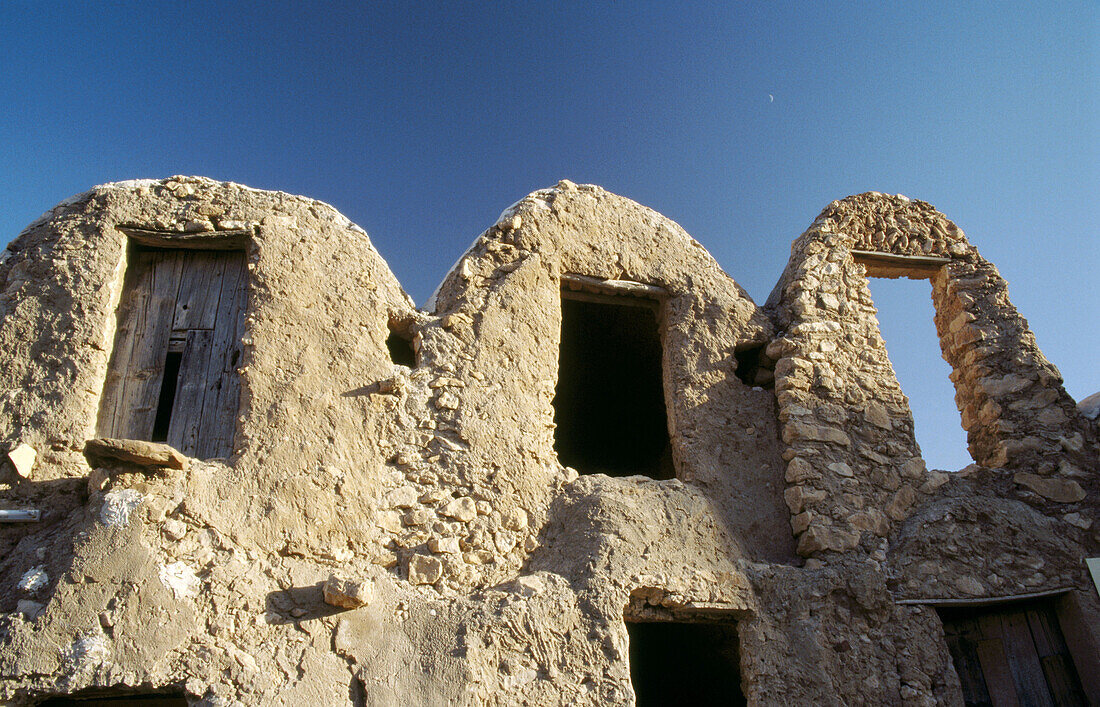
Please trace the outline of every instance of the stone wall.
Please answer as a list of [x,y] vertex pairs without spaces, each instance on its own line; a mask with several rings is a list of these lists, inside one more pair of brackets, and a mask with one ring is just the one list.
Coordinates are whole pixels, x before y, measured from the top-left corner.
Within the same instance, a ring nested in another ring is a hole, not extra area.
[[[760,308],[683,229],[658,213],[596,187],[563,182],[516,202],[460,258],[425,310],[416,310],[363,231],[321,202],[194,177],[101,186],[55,208],[13,241],[0,268],[0,427],[11,461],[0,470],[0,508],[39,508],[40,522],[0,526],[0,698],[17,705],[88,688],[181,689],[195,704],[632,704],[626,620],[699,618],[737,622],[744,692],[750,704],[956,704],[962,697],[932,602],[1058,592],[1078,616],[1100,615],[1082,558],[1097,554],[1097,426],[1075,407],[1007,298],[1003,282],[954,225],[925,203],[872,193],[834,202],[793,245],[791,260],[766,306]],[[151,232],[167,242],[216,240],[227,232],[245,232],[250,280],[236,451],[229,459],[182,459],[142,442],[92,443],[126,265],[128,228]],[[553,449],[563,279],[659,297],[664,392],[676,478],[610,477],[561,466]],[[913,437],[911,413],[886,356],[865,278],[869,275],[931,277],[936,319],[977,464],[955,473],[927,470]],[[416,348],[415,367],[392,363],[385,342],[395,330]],[[1081,666],[1097,663],[1093,629],[1074,640]]]

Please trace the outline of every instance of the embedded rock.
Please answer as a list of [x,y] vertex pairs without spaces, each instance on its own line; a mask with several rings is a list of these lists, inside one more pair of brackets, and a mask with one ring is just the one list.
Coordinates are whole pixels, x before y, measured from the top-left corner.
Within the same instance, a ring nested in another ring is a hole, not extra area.
[[92,466],[111,460],[120,461],[146,467],[177,469],[185,469],[188,462],[187,458],[169,445],[138,440],[98,438],[88,440],[84,447],[84,453]]

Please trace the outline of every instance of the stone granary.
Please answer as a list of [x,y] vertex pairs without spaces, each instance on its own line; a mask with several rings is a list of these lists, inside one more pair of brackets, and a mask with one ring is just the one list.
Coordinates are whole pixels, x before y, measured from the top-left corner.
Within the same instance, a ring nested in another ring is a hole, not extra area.
[[[320,201],[196,177],[104,185],[58,205],[13,241],[0,264],[0,457],[0,700],[5,704],[104,705],[131,695],[131,705],[602,705],[714,703],[775,705],[1096,704],[1100,697],[1100,601],[1085,559],[1100,556],[1097,405],[1076,406],[1007,296],[1006,283],[954,224],[925,202],[871,192],[831,203],[793,245],[789,263],[767,303],[759,307],[677,223],[601,188],[564,182],[516,202],[470,246],[423,311],[416,308],[361,229]],[[880,337],[867,277],[930,279],[938,332],[974,463],[962,470],[928,470],[913,436],[912,416]]]

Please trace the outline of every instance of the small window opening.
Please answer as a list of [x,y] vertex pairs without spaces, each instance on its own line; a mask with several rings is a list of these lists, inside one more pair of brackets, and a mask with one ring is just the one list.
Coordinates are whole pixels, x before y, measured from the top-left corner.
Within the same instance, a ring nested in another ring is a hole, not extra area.
[[746,701],[742,690],[736,622],[692,623],[658,621],[654,622],[627,622],[631,681],[636,697],[638,707],[663,707],[667,705],[745,705]]
[[162,382],[159,394],[153,429],[150,439],[155,442],[167,442],[179,377],[180,368],[183,355],[181,351],[169,351],[166,355]]
[[914,426],[914,434],[928,468],[947,470],[961,469],[972,462],[954,398],[955,392],[950,379],[951,366],[943,359],[934,322],[934,310],[928,280],[870,278],[869,283],[876,309],[880,332],[886,344],[888,356],[902,391],[908,398]]
[[943,623],[945,638],[961,684],[965,705],[1030,704],[1050,704],[1083,707],[1088,704],[1052,604],[1045,600],[977,607],[938,607],[937,611]]
[[410,368],[416,368],[416,357],[411,337],[406,333],[398,330],[392,322],[390,325],[390,333],[386,341],[391,360],[395,364],[406,366]]
[[659,302],[651,299],[563,291],[559,373],[554,402],[556,430],[555,447],[561,463],[586,474],[602,473],[612,476],[645,475],[657,479],[670,479],[675,476],[670,443],[662,377],[662,348],[658,324]]
[[746,386],[770,389],[774,388],[774,362],[769,361],[764,352],[766,345],[762,344],[751,346],[735,351],[735,359],[737,364],[736,375]]

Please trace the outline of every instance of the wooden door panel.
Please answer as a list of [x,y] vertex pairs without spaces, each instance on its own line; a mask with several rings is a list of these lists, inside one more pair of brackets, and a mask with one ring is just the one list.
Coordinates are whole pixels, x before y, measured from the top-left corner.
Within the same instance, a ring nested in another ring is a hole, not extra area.
[[173,328],[178,331],[185,331],[197,329],[211,329],[215,327],[222,282],[226,267],[226,262],[234,256],[244,255],[233,251],[223,252],[193,250],[182,253],[182,268],[179,292],[175,305]]
[[[166,441],[187,455],[205,458],[231,455],[239,401],[239,364],[247,287],[247,269],[243,251],[172,250],[135,247],[132,251],[118,321],[115,344],[102,398],[98,427],[101,436],[152,440],[160,406],[161,423],[157,434],[166,435]],[[177,380],[166,383],[173,388],[161,396],[170,341],[184,341]]]
[[946,608],[940,610],[947,644],[960,679],[965,703],[971,705],[1042,707],[1050,705],[1076,707],[1088,704],[1060,629],[1055,611],[1048,601],[1040,600],[966,609]]
[[1024,611],[1004,612],[1001,617],[1006,658],[1008,662],[1020,702],[1028,707],[1054,707],[1026,616]]
[[234,435],[239,408],[240,386],[238,370],[240,362],[247,289],[247,272],[244,253],[226,253],[223,259],[225,266],[220,288],[219,301],[213,334],[212,357],[207,373],[206,390],[198,443],[199,455],[203,458],[226,457],[232,454]]
[[135,249],[128,274],[116,343],[110,368],[114,375],[110,375],[101,408],[100,435],[136,439],[148,439],[152,434],[163,377],[164,365],[180,278],[181,260],[177,251],[155,251]]
[[182,357],[167,440],[169,444],[188,456],[195,456],[199,445],[201,421],[207,389],[208,369],[211,365],[213,332],[209,330],[195,330],[188,332]]

